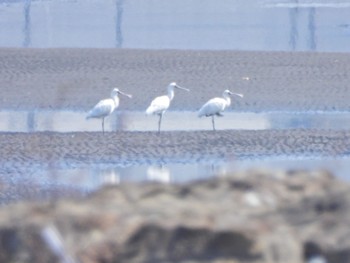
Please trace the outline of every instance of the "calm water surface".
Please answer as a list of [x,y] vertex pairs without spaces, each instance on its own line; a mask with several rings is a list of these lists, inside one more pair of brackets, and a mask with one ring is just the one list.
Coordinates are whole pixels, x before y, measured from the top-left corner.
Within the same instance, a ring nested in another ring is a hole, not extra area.
[[[133,181],[158,181],[164,183],[181,183],[216,176],[225,176],[233,172],[248,169],[260,168],[287,169],[326,169],[343,179],[349,180],[350,156],[314,156],[309,154],[304,156],[269,156],[251,157],[247,156],[233,160],[211,159],[199,162],[191,159],[173,160],[141,160],[131,163],[96,163],[76,164],[68,160],[64,163],[37,163],[9,162],[0,158],[0,205],[21,200],[44,200],[72,196],[83,196],[105,185],[116,184]],[[224,117],[216,119],[216,128],[220,130],[226,129],[253,130],[288,129],[316,129],[346,130],[350,129],[350,113],[346,112],[234,112],[225,112]],[[64,132],[101,131],[101,120],[95,119],[85,120],[86,112],[76,111],[36,111],[0,111],[0,132],[40,132],[45,131]],[[120,130],[129,131],[157,131],[158,116],[147,116],[142,112],[115,112],[105,120],[105,130],[111,132]],[[179,111],[169,111],[164,115],[162,130],[167,131],[212,130],[210,118],[198,118],[196,112]]]
[[[289,112],[287,111],[256,112],[232,112],[229,111],[224,113],[224,117],[215,117],[216,130],[259,130],[282,129],[315,129],[338,130],[350,130],[350,112],[341,112],[333,111],[329,112],[323,111]],[[89,132],[102,130],[101,119],[85,119],[87,113],[80,111],[58,110],[38,110],[26,111],[12,110],[0,111],[0,132],[40,132],[44,131],[61,132]],[[157,131],[159,116],[146,116],[145,112],[129,111],[123,112],[115,112],[110,116],[105,119],[105,131]],[[187,111],[169,111],[164,114],[162,121],[162,131],[181,131],[212,130],[212,125],[211,118],[198,118],[197,112]]]
[[333,51],[350,52],[350,1],[338,0],[223,0],[217,1],[203,0],[65,0],[0,0],[0,47],[74,47],[171,49],[197,49],[262,50]]
[[226,161],[218,159],[199,163],[188,160],[174,160],[174,162],[162,163],[156,161],[150,164],[136,164],[132,165],[112,164],[88,164],[81,166],[75,166],[64,164],[53,167],[51,167],[46,164],[34,164],[25,166],[8,163],[1,162],[0,173],[0,205],[6,204],[22,200],[53,200],[63,197],[79,197],[84,196],[106,185],[116,185],[128,182],[158,182],[166,184],[173,183],[181,183],[196,180],[200,180],[216,176],[228,176],[232,173],[254,169],[272,169],[276,171],[288,169],[294,170],[299,169],[307,171],[323,170],[327,170],[342,179],[348,181],[349,179],[348,172],[350,169],[350,157],[346,156],[336,158],[314,157],[293,156],[263,157],[249,159],[241,159]]
[[[231,160],[213,159],[198,161],[190,159],[168,160],[139,160],[129,163],[81,163],[77,164],[68,160],[63,163],[24,163],[20,160],[16,163],[0,159],[0,205],[21,200],[44,200],[70,196],[83,196],[105,185],[118,184],[133,181],[158,181],[162,183],[180,183],[217,176],[226,176],[231,173],[243,170],[259,168],[276,169],[301,169],[312,170],[325,169],[345,180],[349,180],[350,156],[346,155],[330,157],[306,154],[295,156],[265,156],[253,157],[245,156]],[[223,118],[217,118],[216,129],[260,130],[279,129],[316,129],[346,130],[350,129],[350,113],[346,112],[264,112],[258,113],[226,112]],[[66,132],[101,131],[101,120],[85,120],[86,112],[76,111],[0,111],[0,131],[5,132],[40,132],[45,131]],[[158,118],[154,116],[147,116],[142,112],[116,112],[106,119],[105,127],[107,131],[111,132],[119,130],[134,131],[156,131]],[[163,130],[178,130],[182,131],[191,130],[212,130],[210,117],[199,119],[195,112],[185,112],[169,111],[163,117]]]

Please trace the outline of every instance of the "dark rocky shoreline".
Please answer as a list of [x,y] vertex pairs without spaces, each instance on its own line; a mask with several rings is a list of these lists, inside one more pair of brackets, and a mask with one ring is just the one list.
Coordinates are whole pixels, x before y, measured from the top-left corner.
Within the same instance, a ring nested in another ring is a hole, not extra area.
[[180,185],[167,185],[155,183],[135,184],[125,184],[115,187],[106,187],[84,199],[76,200],[63,200],[51,203],[24,203],[8,206],[0,210],[0,262],[60,262],[64,256],[83,263],[102,262],[268,262],[305,262],[314,256],[323,257],[327,262],[338,263],[348,262],[350,255],[350,244],[348,223],[350,218],[350,186],[325,172],[319,171],[312,172],[294,171],[281,172],[273,171],[256,170],[224,177]]

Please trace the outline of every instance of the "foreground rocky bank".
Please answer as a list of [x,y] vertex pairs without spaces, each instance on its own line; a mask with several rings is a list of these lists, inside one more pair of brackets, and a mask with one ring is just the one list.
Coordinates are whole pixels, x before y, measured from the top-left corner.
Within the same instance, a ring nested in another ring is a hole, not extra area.
[[105,188],[84,199],[76,200],[65,200],[49,203],[21,203],[4,207],[0,211],[0,262],[138,262],[307,262],[318,257],[331,262],[347,262],[350,257],[350,229],[348,224],[350,217],[350,186],[325,172],[281,171],[273,171],[256,170],[182,185],[167,185],[155,183],[125,184]]

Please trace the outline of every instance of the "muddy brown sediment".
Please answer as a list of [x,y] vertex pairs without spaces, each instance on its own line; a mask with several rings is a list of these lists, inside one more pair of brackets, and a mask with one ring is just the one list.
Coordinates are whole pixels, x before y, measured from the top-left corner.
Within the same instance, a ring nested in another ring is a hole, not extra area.
[[1,108],[61,108],[90,109],[98,100],[109,96],[111,88],[116,86],[134,95],[132,100],[125,99],[121,102],[120,110],[145,110],[153,97],[164,93],[168,82],[175,81],[183,86],[191,89],[191,93],[177,92],[170,109],[176,110],[196,110],[211,97],[220,95],[225,88],[245,95],[244,100],[235,100],[232,107],[237,110],[251,111],[270,110],[349,110],[350,95],[348,88],[350,81],[350,54],[340,53],[314,53],[222,51],[139,50],[125,49],[24,49],[0,48],[0,66]]

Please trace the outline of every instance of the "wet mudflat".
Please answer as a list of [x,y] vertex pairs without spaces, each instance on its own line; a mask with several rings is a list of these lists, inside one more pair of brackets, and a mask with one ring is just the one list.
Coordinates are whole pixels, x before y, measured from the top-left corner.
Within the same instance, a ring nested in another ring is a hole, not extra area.
[[192,89],[190,93],[176,92],[172,105],[171,110],[184,110],[195,111],[210,98],[221,95],[225,88],[245,95],[244,99],[234,99],[230,110],[241,111],[316,111],[348,111],[350,96],[348,89],[350,66],[350,53],[320,53],[213,51],[146,50],[90,49],[11,49],[1,48],[0,53],[0,80],[2,95],[0,99],[2,109],[41,109],[88,110],[100,99],[108,97],[113,87],[118,87],[129,93],[134,95],[133,99],[122,98],[119,110],[142,111],[146,109],[152,98],[166,93],[166,86],[173,81],[187,88]]
[[[304,166],[311,169],[323,168],[317,160],[329,160],[333,169],[339,161],[345,163],[349,155],[348,129],[346,125],[349,107],[349,55],[338,53],[304,53],[270,52],[144,50],[86,49],[7,49],[0,49],[1,119],[0,148],[2,203],[26,199],[42,199],[84,195],[106,184],[115,184],[130,181],[156,180],[166,182],[182,182],[228,173],[243,164],[245,168],[249,168],[249,161],[254,161],[254,165],[259,166],[261,160],[270,159],[309,162]],[[197,119],[195,113],[199,107],[210,98],[220,95],[227,88],[245,95],[244,99],[234,99],[225,117],[217,121],[218,132],[212,132],[210,119]],[[100,131],[101,123],[97,120],[85,120],[85,113],[99,100],[109,96],[111,89],[116,86],[134,95],[133,99],[122,98],[117,112],[107,120],[108,132],[103,135]],[[191,89],[190,93],[176,92],[170,111],[164,118],[164,133],[156,134],[157,117],[142,114],[153,97],[166,93],[166,87],[170,81],[176,81],[183,86]],[[347,178],[343,168],[341,178]],[[181,116],[192,116],[184,120]]]
[[[22,47],[60,47],[52,49],[36,49],[0,48],[0,204],[19,203],[1,208],[1,232],[0,261],[54,262],[59,258],[63,261],[99,262],[162,261],[199,261],[217,259],[262,262],[345,262],[349,257],[348,227],[349,213],[348,183],[350,166],[349,119],[350,54],[340,53],[243,52],[227,50],[349,51],[348,2],[333,0],[320,3],[312,1],[236,1],[234,9],[230,0],[219,4],[209,1],[152,1],[152,8],[146,9],[147,1],[80,1],[1,1],[0,46]],[[107,133],[101,134],[99,120],[85,121],[85,113],[99,100],[107,97],[115,86],[134,95],[133,100],[123,99],[117,112],[107,120]],[[210,98],[220,95],[224,89],[245,94],[244,100],[235,99],[225,116],[217,121],[218,132],[211,131],[210,119],[198,119],[195,112]],[[157,118],[144,116],[143,112],[154,97],[165,93],[165,88],[172,80],[191,90],[187,95],[178,91],[164,122],[162,134],[155,133]],[[31,200],[47,201],[87,195],[84,199],[34,203],[20,202]],[[74,49],[62,47],[87,47],[110,47],[108,49]],[[110,48],[155,48],[159,50],[114,49]],[[186,184],[178,183],[211,178]],[[319,169],[329,170],[336,178],[324,171]],[[187,8],[179,8],[184,2]]]
[[[98,132],[59,133],[47,132],[25,133],[0,133],[1,146],[0,150],[1,158],[0,174],[3,188],[1,202],[6,203],[16,200],[25,199],[57,198],[61,196],[77,196],[84,195],[106,184],[117,184],[129,181],[159,181],[164,183],[183,182],[227,174],[242,167],[249,168],[249,161],[256,162],[251,167],[264,165],[263,159],[279,157],[288,164],[288,159],[304,161],[304,165],[299,165],[300,169],[328,168],[319,164],[321,159],[326,159],[333,167],[333,172],[337,173],[336,162],[340,160],[342,164],[347,162],[350,148],[350,133],[346,131],[303,129],[290,129],[288,130],[273,130],[251,131],[244,130],[210,131],[188,131],[164,132],[160,134],[153,132],[108,132],[104,134]],[[315,159],[319,161],[310,166],[307,162]],[[347,180],[343,170],[341,176]]]
[[102,134],[101,132],[75,133],[53,133],[49,132],[27,133],[0,133],[2,162],[9,162],[18,161],[24,165],[28,163],[42,163],[53,164],[69,162],[77,165],[87,163],[117,163],[126,165],[136,163],[145,163],[155,160],[183,160],[190,159],[201,161],[211,158],[216,158],[220,157],[229,159],[275,155],[293,155],[308,156],[312,155],[329,156],[342,156],[348,154],[350,145],[349,136],[349,131],[313,130],[294,129],[294,130],[236,131],[188,131],[166,132],[159,134],[155,132],[119,132]]

